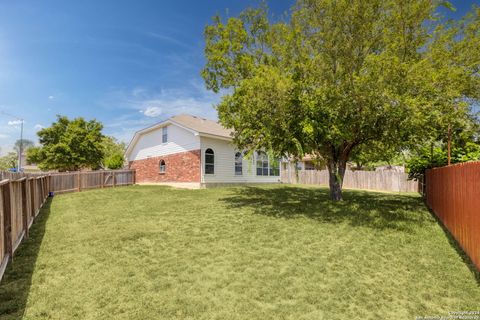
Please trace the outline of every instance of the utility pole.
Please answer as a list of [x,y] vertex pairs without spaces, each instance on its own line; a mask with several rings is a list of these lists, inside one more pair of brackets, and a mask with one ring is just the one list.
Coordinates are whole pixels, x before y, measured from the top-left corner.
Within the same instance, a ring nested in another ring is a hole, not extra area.
[[0,113],[15,119],[15,120],[20,121],[21,128],[20,137],[20,144],[19,148],[18,161],[17,172],[21,172],[22,170],[21,165],[22,167],[22,163],[23,143],[23,131],[24,119],[11,114],[7,113],[3,111],[0,111]]
[[452,129],[450,124],[449,123],[448,130],[448,144],[447,142],[448,154],[447,159],[449,167],[451,164],[451,143]]

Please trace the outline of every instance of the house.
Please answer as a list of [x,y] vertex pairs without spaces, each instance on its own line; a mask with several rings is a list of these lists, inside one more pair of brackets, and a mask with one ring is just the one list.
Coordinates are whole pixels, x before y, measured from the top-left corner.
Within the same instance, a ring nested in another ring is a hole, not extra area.
[[179,183],[202,187],[220,184],[255,183],[275,183],[280,181],[280,161],[269,156],[264,152],[254,152],[253,156],[247,159],[244,150],[238,150],[232,142],[232,131],[225,128],[217,122],[186,114],[182,114],[168,119],[152,126],[136,132],[125,153],[129,168],[136,170],[136,182],[141,183],[158,183],[175,184]]

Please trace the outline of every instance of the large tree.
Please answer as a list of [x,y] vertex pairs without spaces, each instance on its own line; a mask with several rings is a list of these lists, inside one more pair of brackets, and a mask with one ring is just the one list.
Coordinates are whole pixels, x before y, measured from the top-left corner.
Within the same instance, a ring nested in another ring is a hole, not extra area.
[[342,185],[346,167],[353,150],[362,145],[368,145],[373,141],[391,146],[401,146],[415,133],[425,127],[428,113],[438,106],[425,97],[423,88],[436,68],[424,56],[435,25],[440,23],[436,12],[439,1],[423,0],[298,0],[286,21],[270,22],[267,7],[246,10],[238,17],[231,17],[225,21],[218,17],[205,30],[207,64],[202,73],[208,89],[218,92],[223,89],[226,94],[217,106],[220,123],[234,130],[234,140],[242,149],[269,149],[278,154],[298,158],[307,153],[326,161],[330,177],[330,193],[333,200],[342,200]]
[[30,163],[35,163],[43,170],[75,171],[84,168],[91,168],[95,169],[99,167],[103,158],[103,149],[102,142],[103,136],[102,131],[103,125],[99,122],[95,120],[87,121],[81,117],[71,120],[64,116],[57,116],[57,121],[52,124],[51,127],[45,128],[38,132],[39,140],[41,147],[33,147],[28,150],[27,155],[27,161]]

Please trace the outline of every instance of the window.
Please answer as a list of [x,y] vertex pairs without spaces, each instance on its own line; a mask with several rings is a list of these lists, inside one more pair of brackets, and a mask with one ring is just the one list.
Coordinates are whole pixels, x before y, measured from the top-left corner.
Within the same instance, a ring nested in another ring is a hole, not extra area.
[[235,152],[235,175],[242,175],[242,165],[243,157],[241,152],[237,152],[236,154]]
[[168,127],[163,127],[162,130],[162,143],[167,143],[168,141]]
[[279,176],[280,174],[280,170],[279,168],[280,164],[280,160],[276,158],[271,157],[269,162],[270,166],[270,176]]
[[257,152],[257,158],[256,162],[257,176],[279,176],[280,174],[280,159],[275,158],[267,156],[268,155],[264,152],[260,151],[261,152]]
[[166,171],[166,165],[164,160],[161,160],[159,163],[159,172],[161,173],[165,173]]
[[214,152],[212,149],[208,148],[205,152],[205,174],[214,174]]
[[265,152],[259,151],[261,152],[257,152],[257,159],[256,164],[257,172],[257,176],[268,176],[268,158]]

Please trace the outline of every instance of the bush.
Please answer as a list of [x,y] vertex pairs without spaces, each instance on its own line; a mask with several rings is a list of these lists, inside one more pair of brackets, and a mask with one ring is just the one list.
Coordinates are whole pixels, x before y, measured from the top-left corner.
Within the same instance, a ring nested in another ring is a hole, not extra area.
[[105,159],[104,162],[105,167],[109,169],[119,169],[123,167],[124,161],[124,157],[120,154],[115,154]]
[[[413,157],[407,161],[407,167],[409,171],[409,179],[418,180],[424,174],[427,169],[444,166],[448,164],[448,152],[444,148],[436,147],[432,149],[426,148],[421,149],[418,155]],[[467,142],[464,147],[453,148],[451,154],[451,163],[455,163],[471,161],[480,160],[480,145],[472,142]]]

